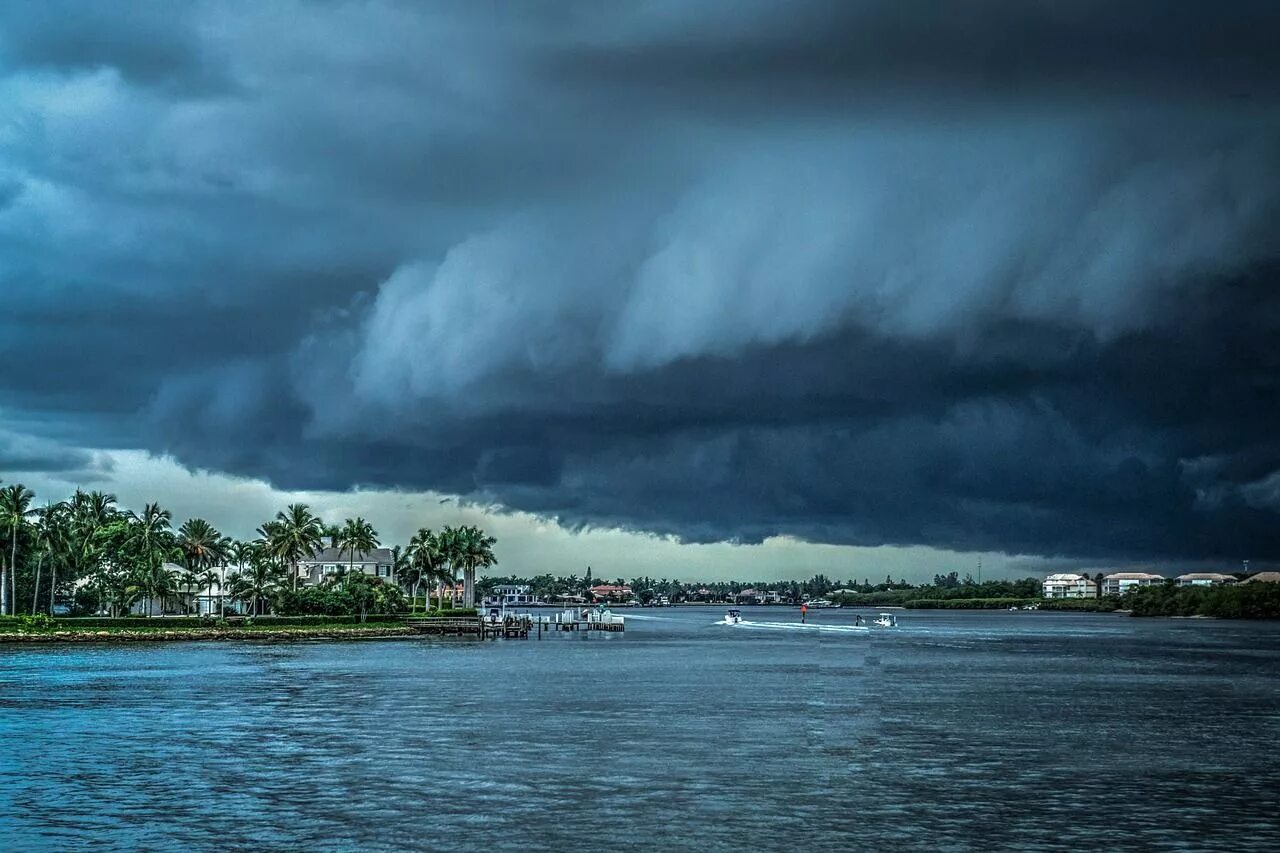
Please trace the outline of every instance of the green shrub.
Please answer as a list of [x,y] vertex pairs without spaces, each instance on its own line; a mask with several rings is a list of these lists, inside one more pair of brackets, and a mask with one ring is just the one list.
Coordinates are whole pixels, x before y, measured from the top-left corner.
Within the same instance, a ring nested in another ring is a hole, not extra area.
[[1111,612],[1121,608],[1120,599],[1113,597],[1106,597],[1093,599],[1041,599],[1037,603],[1040,610],[1090,612]]
[[1280,584],[1257,582],[1229,586],[1195,587],[1178,587],[1174,585],[1148,586],[1134,591],[1123,599],[1124,605],[1130,608],[1135,616],[1205,616],[1221,618],[1280,618]]
[[903,606],[912,609],[1006,609],[1010,607],[1018,607],[1037,602],[1037,599],[1017,598],[1003,598],[936,599],[917,599],[907,600]]
[[476,617],[478,613],[476,608],[439,608],[430,612],[429,615],[435,617]]

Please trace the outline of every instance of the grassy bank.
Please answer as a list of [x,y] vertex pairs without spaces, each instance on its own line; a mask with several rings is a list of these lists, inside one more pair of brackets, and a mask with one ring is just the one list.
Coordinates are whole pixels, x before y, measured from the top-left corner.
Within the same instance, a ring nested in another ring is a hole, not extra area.
[[363,622],[343,617],[267,617],[237,622],[207,619],[139,618],[100,619],[49,619],[45,617],[2,617],[0,621],[0,642],[158,641],[162,640],[307,639],[317,638],[348,639],[408,635],[414,632],[398,620],[383,618]]

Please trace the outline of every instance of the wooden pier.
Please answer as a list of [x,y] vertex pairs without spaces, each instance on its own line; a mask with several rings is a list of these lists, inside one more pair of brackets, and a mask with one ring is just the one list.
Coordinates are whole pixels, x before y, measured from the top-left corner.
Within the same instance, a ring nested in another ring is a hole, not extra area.
[[404,624],[418,633],[445,636],[474,636],[484,639],[527,639],[534,635],[540,640],[544,633],[594,631],[620,633],[625,631],[625,617],[595,612],[583,613],[567,610],[550,616],[524,614],[510,615],[497,619],[478,617],[425,617],[404,619]]

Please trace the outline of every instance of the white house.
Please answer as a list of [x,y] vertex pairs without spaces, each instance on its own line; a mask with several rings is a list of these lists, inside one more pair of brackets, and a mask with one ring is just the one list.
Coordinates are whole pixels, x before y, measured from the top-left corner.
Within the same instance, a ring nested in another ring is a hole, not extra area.
[[377,548],[364,552],[355,552],[354,556],[350,551],[330,547],[321,550],[312,556],[299,561],[298,570],[300,584],[313,586],[346,572],[356,572],[394,582],[394,566],[391,548]]
[[492,595],[486,598],[484,605],[498,607],[526,606],[535,603],[536,599],[532,592],[532,588],[527,585],[499,585],[494,588]]
[[1057,573],[1047,576],[1042,585],[1043,597],[1049,599],[1063,599],[1067,598],[1080,599],[1097,597],[1097,589],[1094,581],[1085,575],[1070,573]]
[[1229,585],[1237,583],[1237,579],[1233,575],[1217,573],[1189,573],[1178,576],[1175,580],[1178,587],[1195,586],[1206,586]]
[[1139,572],[1119,572],[1106,575],[1102,580],[1101,589],[1102,595],[1123,595],[1133,590],[1146,586],[1163,584],[1167,579],[1158,574]]

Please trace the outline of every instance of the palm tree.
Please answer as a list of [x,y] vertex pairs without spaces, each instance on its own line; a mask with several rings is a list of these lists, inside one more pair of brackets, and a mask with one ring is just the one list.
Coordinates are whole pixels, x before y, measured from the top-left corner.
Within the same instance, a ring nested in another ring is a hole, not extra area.
[[279,588],[279,567],[273,564],[267,555],[257,555],[249,563],[248,569],[240,572],[233,576],[227,587],[233,598],[249,604],[253,615],[259,615],[261,601]]
[[412,593],[416,608],[416,600],[418,585],[422,583],[437,585],[437,603],[442,602],[445,565],[439,537],[427,528],[420,528],[410,540],[406,554],[408,561],[407,574],[412,586]]
[[497,539],[486,534],[476,526],[463,527],[458,533],[458,562],[464,573],[464,607],[475,607],[475,578],[477,569],[486,569],[498,563],[492,548]]
[[[202,518],[191,518],[179,529],[178,546],[182,550],[189,573],[194,577],[206,577],[213,565],[225,563],[230,545],[230,540]],[[200,587],[209,587],[211,596],[212,585],[204,582]],[[205,574],[200,574],[201,570],[205,570]]]
[[164,590],[164,595],[173,584],[166,581],[171,580],[163,564],[174,550],[171,529],[172,514],[155,503],[147,503],[141,515],[131,512],[129,516],[132,528],[131,542],[142,561],[141,581],[140,585],[152,598],[148,603],[148,616],[154,603],[154,590]]
[[322,521],[304,504],[290,504],[286,510],[278,513],[274,522],[269,522],[261,528],[265,535],[271,554],[290,566],[293,592],[297,590],[298,564],[301,559],[312,555],[321,548],[324,529]]
[[31,609],[32,614],[37,613],[42,568],[47,558],[50,569],[50,615],[53,615],[53,602],[57,579],[57,560],[65,553],[69,530],[68,526],[69,504],[65,502],[49,503],[37,512],[38,522],[36,537],[38,555]]
[[163,560],[158,560],[145,565],[137,579],[137,583],[141,590],[147,597],[147,604],[148,616],[154,615],[153,608],[158,597],[161,602],[161,608],[163,616],[163,598],[174,593],[179,589],[180,584],[185,583],[185,579],[180,579],[177,571],[169,568]]
[[349,554],[349,574],[354,571],[354,558],[358,550],[363,555],[379,546],[378,535],[370,523],[362,518],[358,518],[345,520],[337,539],[340,552],[346,550]]
[[[449,585],[451,608],[456,606],[456,585],[457,571],[461,561],[461,529],[446,525],[437,536],[437,544],[439,551],[441,563],[440,579]],[[443,607],[442,596],[438,600],[438,606]]]
[[[218,572],[211,567],[207,567],[203,571],[195,572],[194,583],[196,589],[207,590],[210,606],[209,615],[212,615],[212,606],[213,590],[215,586],[221,590],[221,582]],[[196,613],[197,616],[201,615],[197,602]]]
[[34,493],[23,485],[16,483],[0,489],[0,525],[10,527],[10,556],[8,566],[8,586],[5,585],[6,573],[4,568],[0,566],[0,615],[7,613],[16,613],[16,579],[18,544],[19,535],[26,522],[27,517],[32,514],[31,502],[34,498]]
[[[74,579],[87,577],[98,569],[102,555],[95,545],[95,535],[120,514],[114,507],[117,499],[114,495],[97,491],[87,492],[77,489],[70,501],[70,530],[68,536],[68,567]],[[50,611],[53,610],[55,588],[51,588]]]

